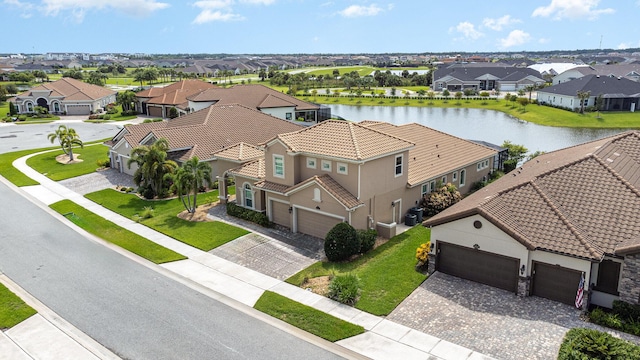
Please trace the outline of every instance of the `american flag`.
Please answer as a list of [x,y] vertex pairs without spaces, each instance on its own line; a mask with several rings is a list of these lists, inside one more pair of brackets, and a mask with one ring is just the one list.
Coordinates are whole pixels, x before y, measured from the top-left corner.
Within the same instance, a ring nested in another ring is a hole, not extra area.
[[583,300],[584,280],[584,272],[583,274],[582,272],[581,277],[577,291],[575,302],[575,304],[576,308],[580,309],[582,308]]

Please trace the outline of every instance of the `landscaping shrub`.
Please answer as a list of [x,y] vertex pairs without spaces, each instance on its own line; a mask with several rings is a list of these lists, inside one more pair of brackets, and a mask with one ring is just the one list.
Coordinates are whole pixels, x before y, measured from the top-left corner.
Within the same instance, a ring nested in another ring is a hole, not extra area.
[[422,201],[421,207],[425,209],[426,216],[431,216],[435,215],[461,200],[461,194],[454,185],[448,183],[440,187],[425,196]]
[[144,219],[148,219],[154,217],[154,211],[153,207],[149,206],[145,206],[143,210],[140,215],[140,217]]
[[329,285],[329,297],[344,304],[353,305],[357,302],[360,293],[359,286],[359,280],[357,276],[353,274],[345,274],[343,275],[338,275],[334,277]]
[[632,304],[619,300],[615,300],[613,303],[613,312],[620,315],[620,317],[626,320],[628,319],[635,321],[640,322],[640,306]]
[[155,194],[151,186],[147,185],[148,186],[141,186],[138,188],[138,192],[146,199],[153,199],[155,196]]
[[375,229],[364,230],[360,229],[355,233],[357,233],[358,241],[360,244],[360,253],[363,254],[373,249],[378,234]]
[[418,261],[418,265],[421,266],[428,263],[428,254],[430,250],[430,241],[426,242],[428,243],[424,243],[419,246],[416,250],[416,260]]
[[610,312],[597,308],[590,312],[589,315],[590,321],[597,324],[622,331],[639,336],[640,336],[640,306],[631,304],[620,300],[615,300],[613,304],[613,308]]
[[109,120],[111,119],[111,115],[107,114],[103,115],[101,115],[101,118],[104,120]]
[[106,159],[100,159],[96,160],[96,163],[99,168],[105,168],[110,167],[110,159],[108,158]]
[[590,312],[589,317],[591,321],[597,324],[616,329],[622,329],[623,324],[618,314],[606,312],[600,308],[597,308]]
[[348,259],[351,256],[359,252],[361,247],[356,231],[350,224],[343,222],[335,225],[327,234],[325,238],[324,247],[325,253],[329,261],[340,261]]
[[253,222],[264,227],[270,227],[274,225],[268,218],[266,214],[261,212],[256,211],[239,206],[234,203],[227,203],[226,209],[228,215],[240,218],[249,221]]
[[575,328],[568,331],[566,334],[558,354],[558,360],[586,360],[590,359],[625,360],[640,360],[640,347],[624,340],[616,338],[609,334],[592,329],[580,328]]

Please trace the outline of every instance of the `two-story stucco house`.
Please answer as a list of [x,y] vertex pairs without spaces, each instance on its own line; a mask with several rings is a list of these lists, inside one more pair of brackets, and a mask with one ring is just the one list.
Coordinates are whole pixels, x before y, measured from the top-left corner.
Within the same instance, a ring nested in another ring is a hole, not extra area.
[[408,210],[416,206],[423,196],[434,190],[437,183],[453,183],[465,194],[473,183],[485,179],[491,171],[496,150],[431,129],[415,123],[399,126],[386,123],[369,121],[358,123],[330,120],[295,132],[280,134],[262,144],[264,156],[227,172],[236,179],[236,198],[239,205],[266,213],[271,221],[290,228],[294,232],[301,232],[322,238],[338,222],[347,222],[359,229],[376,228],[382,236],[394,236],[396,224],[402,222]]

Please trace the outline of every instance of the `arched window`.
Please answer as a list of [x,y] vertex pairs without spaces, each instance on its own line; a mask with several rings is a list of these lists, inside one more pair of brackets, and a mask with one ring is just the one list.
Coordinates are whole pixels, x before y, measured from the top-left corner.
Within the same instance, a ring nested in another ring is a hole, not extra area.
[[314,188],[314,193],[313,200],[317,202],[321,202],[321,192],[319,188]]
[[54,102],[53,105],[53,111],[57,113],[60,112],[60,104],[58,102]]
[[252,189],[250,184],[246,183],[244,185],[244,205],[245,207],[253,209],[253,194]]
[[33,103],[29,102],[28,102],[24,105],[26,105],[26,111],[29,112],[33,112]]

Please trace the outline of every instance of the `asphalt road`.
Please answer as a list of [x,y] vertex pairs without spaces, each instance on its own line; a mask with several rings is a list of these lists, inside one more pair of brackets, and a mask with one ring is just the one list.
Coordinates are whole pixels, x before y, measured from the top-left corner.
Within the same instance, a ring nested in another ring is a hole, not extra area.
[[41,208],[30,202],[4,184],[0,182],[0,270],[18,284],[63,318],[121,357],[131,359],[337,359],[337,355],[272,326],[249,315],[253,310],[248,308],[242,311],[226,305],[165,276],[81,235]]
[[85,123],[81,121],[67,121],[43,124],[30,124],[26,125],[6,124],[0,124],[0,153],[4,153],[28,149],[32,149],[44,147],[58,146],[58,142],[51,143],[47,138],[48,133],[54,133],[57,128],[62,124],[74,128],[83,142],[87,142],[109,138],[115,136],[119,130],[120,125],[109,123]]

